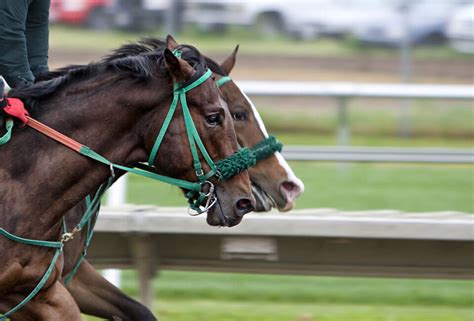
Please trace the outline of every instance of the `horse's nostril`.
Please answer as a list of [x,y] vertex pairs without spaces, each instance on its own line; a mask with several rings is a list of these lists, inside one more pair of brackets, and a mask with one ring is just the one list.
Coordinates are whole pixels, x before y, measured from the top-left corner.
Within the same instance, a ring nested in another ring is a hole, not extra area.
[[254,210],[254,205],[253,205],[251,200],[247,198],[241,198],[243,199],[239,199],[236,204],[236,213],[241,217],[245,214],[250,212]]
[[282,189],[290,193],[298,193],[300,189],[295,183],[288,181],[286,181],[281,184]]
[[282,183],[281,182],[280,189],[281,194],[286,202],[285,206],[283,207],[279,207],[280,212],[281,211],[287,211],[292,209],[295,201],[301,193],[302,192],[302,188],[297,184],[293,182],[289,181],[286,181]]

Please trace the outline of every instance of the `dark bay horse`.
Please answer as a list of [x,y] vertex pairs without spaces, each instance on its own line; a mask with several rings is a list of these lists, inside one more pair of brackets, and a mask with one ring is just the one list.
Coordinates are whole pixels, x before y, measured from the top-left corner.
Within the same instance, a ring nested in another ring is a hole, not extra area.
[[[67,286],[83,313],[89,314],[112,320],[156,320],[152,313],[143,305],[130,298],[106,280],[85,260]],[[267,159],[259,162],[249,169],[257,202],[256,211],[269,211],[273,205],[283,211],[287,211],[292,208],[295,200],[304,190],[304,186],[294,173],[280,154],[276,153]],[[228,105],[233,118],[238,140],[241,146],[249,147],[253,146],[268,136],[264,125],[255,107],[248,98],[228,76],[236,63],[237,48],[220,66],[211,59],[206,58],[207,63],[216,76],[218,85]],[[164,44],[159,39],[149,38],[137,43],[123,46],[113,55],[107,59],[114,59],[141,54],[161,49]],[[66,259],[63,277],[67,277],[79,260],[86,235],[84,234],[66,245]],[[83,205],[79,205],[67,215],[70,226],[75,225],[80,218],[83,211]]]
[[[173,98],[173,83],[193,84],[205,74],[205,63],[199,52],[191,46],[175,46],[171,42],[163,51],[137,57],[127,57],[106,62],[91,64],[86,68],[17,91],[12,94],[29,102],[32,117],[85,144],[116,164],[130,165],[147,160]],[[62,219],[66,212],[99,187],[111,174],[108,167],[83,157],[29,128],[15,129],[12,141],[0,148],[0,227],[19,237],[43,241],[58,242],[62,234]],[[50,248],[18,243],[6,238],[0,238],[0,251],[3,263],[0,267],[0,312],[5,313],[17,305],[32,292],[52,261],[54,251]],[[208,78],[185,95],[195,125],[208,152],[213,159],[227,158],[239,149],[229,112],[217,89],[213,78]],[[10,316],[11,320],[37,321],[81,320],[79,309],[73,298],[59,281],[64,261],[60,256],[44,286],[27,304]],[[178,112],[173,118],[154,163],[162,174],[189,181],[197,181],[182,114]],[[248,173],[242,173],[224,182],[211,178],[217,189],[218,205],[208,210],[208,223],[215,225],[231,225],[254,207]],[[171,52],[175,49],[186,49],[188,54],[180,59]],[[210,170],[206,164],[202,164],[205,171]]]
[[[257,202],[257,207],[254,211],[269,211],[273,206],[282,211],[288,211],[292,209],[295,201],[304,190],[304,186],[302,182],[295,174],[279,152],[261,161],[249,168],[249,171],[253,185],[253,189]],[[205,57],[208,66],[214,72],[219,87],[232,115],[237,136],[240,145],[246,147],[254,146],[269,136],[261,117],[253,103],[247,96],[229,76],[236,63],[238,47],[220,65],[210,58]],[[108,59],[115,59],[143,54],[161,50],[165,44],[161,39],[149,37],[133,44],[125,45],[116,50]]]

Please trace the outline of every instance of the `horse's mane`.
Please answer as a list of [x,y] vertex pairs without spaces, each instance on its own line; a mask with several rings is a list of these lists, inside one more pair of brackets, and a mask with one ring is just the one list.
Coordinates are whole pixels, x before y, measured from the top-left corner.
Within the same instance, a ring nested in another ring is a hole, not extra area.
[[[165,44],[162,40],[155,38],[145,38],[135,43],[125,44],[97,62],[93,62],[85,65],[70,65],[50,72],[38,78],[36,83],[27,87],[13,89],[10,93],[10,97],[16,97],[26,101],[30,106],[34,104],[39,100],[46,98],[55,92],[61,87],[69,83],[86,79],[108,72],[136,81],[145,81],[154,76],[163,77],[168,74],[167,70],[164,65],[163,53],[165,48]],[[195,47],[188,45],[179,45],[177,49],[182,52],[181,58],[187,61],[197,72],[183,86],[191,83],[205,73],[208,59],[205,59]]]
[[[159,51],[164,49],[166,45],[164,41],[158,38],[154,37],[145,37],[135,43],[126,44],[117,49],[110,55],[104,58],[105,61],[111,61],[115,59],[128,57],[140,55],[146,53],[151,53]],[[194,48],[191,46],[182,45],[177,48],[182,51],[182,58],[189,62],[193,65],[193,61],[200,59],[193,55],[194,50],[186,50],[186,48]],[[204,59],[207,66],[213,72],[223,76],[227,76],[219,64],[210,58],[205,56]]]

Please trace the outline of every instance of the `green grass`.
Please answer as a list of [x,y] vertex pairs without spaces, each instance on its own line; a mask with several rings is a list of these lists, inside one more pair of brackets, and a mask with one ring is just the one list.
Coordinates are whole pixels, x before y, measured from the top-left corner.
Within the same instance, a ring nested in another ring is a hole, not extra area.
[[[473,321],[473,297],[474,281],[415,280],[363,278],[350,278],[295,276],[261,275],[219,273],[163,271],[153,284],[153,289],[158,298],[154,305],[154,310],[161,320],[186,321],[240,321],[244,320],[273,321],[344,321],[348,320],[373,321]],[[123,290],[130,295],[137,296],[136,272],[127,271],[124,276]]]
[[[337,304],[324,304],[320,305],[310,304],[280,304],[245,302],[226,302],[222,304],[217,304],[213,301],[171,302],[162,302],[163,308],[158,308],[156,312],[162,321],[170,320],[177,321],[294,321],[411,321],[472,321],[472,310],[467,309],[412,307],[383,306],[375,307],[369,305]],[[182,306],[187,306],[184,312]]]
[[[408,110],[410,131],[408,139],[399,136],[401,114],[399,102],[383,100],[356,100],[348,105],[348,121],[351,132],[351,145],[380,146],[403,146],[474,147],[474,110],[472,102],[462,101],[436,101],[414,100]],[[283,140],[290,144],[335,145],[336,141],[338,122],[338,113],[334,102],[302,101],[287,99],[274,100],[258,98],[254,100],[269,131],[277,134]]]
[[[297,202],[297,208],[335,208],[347,210],[392,209],[407,211],[436,211],[453,210],[469,212],[474,212],[473,192],[474,188],[474,174],[472,166],[440,166],[348,164],[342,168],[337,164],[330,164],[311,162],[290,162],[296,174],[305,182],[306,190]],[[130,175],[128,201],[137,204],[153,204],[163,206],[185,206],[185,201],[178,190],[174,187],[155,182],[135,176]]]
[[[417,306],[403,307],[391,305],[382,305],[378,306],[353,304],[295,304],[281,303],[277,304],[247,301],[237,302],[228,301],[220,302],[200,300],[182,301],[171,301],[164,299],[157,302],[158,307],[154,311],[155,315],[159,317],[159,321],[473,321],[473,309],[452,307],[429,307]],[[87,321],[102,320],[97,318],[87,317]]]

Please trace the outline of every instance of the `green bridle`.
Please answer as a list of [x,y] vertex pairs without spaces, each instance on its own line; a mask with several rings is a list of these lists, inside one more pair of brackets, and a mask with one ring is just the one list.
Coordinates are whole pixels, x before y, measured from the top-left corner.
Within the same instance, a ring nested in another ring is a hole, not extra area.
[[[148,159],[149,166],[153,167],[157,154],[180,101],[181,103],[187,136],[193,159],[193,166],[197,179],[197,183],[156,174],[155,168],[150,169],[145,166],[140,166],[133,168],[115,164],[104,157],[85,146],[80,150],[81,154],[94,159],[109,166],[113,175],[114,168],[133,173],[183,188],[191,210],[199,214],[206,212],[215,204],[217,199],[214,193],[214,184],[208,180],[214,176],[220,181],[224,181],[246,170],[260,160],[268,157],[276,151],[281,151],[282,145],[275,137],[271,136],[265,139],[253,148],[242,148],[237,152],[227,158],[214,162],[207,151],[201,139],[193,121],[186,98],[186,93],[202,84],[213,74],[209,69],[202,76],[187,86],[180,88],[180,84],[176,83],[173,86],[173,100],[160,130],[154,143]],[[199,157],[198,149],[211,170],[205,174]]]
[[[181,106],[188,140],[193,160],[193,165],[194,171],[198,180],[197,184],[190,188],[181,185],[177,185],[189,190],[186,194],[190,207],[200,214],[206,211],[215,204],[216,200],[213,193],[213,184],[207,180],[219,173],[215,164],[206,149],[199,135],[191,115],[187,102],[186,93],[204,83],[213,73],[208,69],[204,74],[195,81],[187,86],[183,87],[178,83],[174,83],[173,88],[173,100],[153,146],[148,160],[148,164],[153,167],[155,162],[156,157],[164,137],[173,118],[179,102],[181,102]],[[205,173],[198,154],[198,149],[201,153],[205,161],[210,168],[209,172]],[[209,185],[209,192],[202,192],[202,185]],[[177,180],[169,181],[165,179],[166,182],[176,186]],[[200,205],[207,199],[206,205],[202,209]],[[188,183],[196,184],[197,183],[187,182]]]
[[[67,227],[64,222],[62,235],[60,241],[46,241],[23,238],[13,234],[0,227],[0,235],[19,243],[42,247],[54,248],[56,251],[51,262],[40,281],[29,295],[18,304],[0,317],[0,321],[3,321],[30,301],[42,288],[49,278],[57,261],[62,253],[64,244],[73,238],[75,234],[86,228],[88,231],[82,255],[73,270],[64,282],[69,282],[76,272],[86,255],[87,248],[92,238],[94,225],[92,221],[93,214],[97,212],[100,205],[100,198],[114,181],[115,169],[126,171],[183,188],[187,191],[185,195],[192,210],[199,214],[203,213],[210,209],[217,201],[214,190],[214,185],[208,180],[214,176],[220,181],[226,180],[246,170],[260,160],[267,158],[277,151],[281,151],[283,145],[271,136],[251,148],[242,148],[232,155],[215,163],[209,155],[197,131],[187,104],[186,93],[202,84],[211,76],[212,72],[208,69],[201,77],[183,88],[177,83],[173,83],[173,100],[167,115],[153,146],[148,161],[149,165],[153,166],[158,151],[176,110],[179,101],[181,102],[187,135],[193,159],[193,165],[198,181],[191,182],[161,175],[149,170],[116,164],[84,145],[80,144],[80,149],[73,149],[82,155],[109,166],[112,175],[100,186],[93,198],[87,197],[87,209],[80,221],[71,231],[67,233]],[[6,134],[0,137],[0,145],[5,144],[10,140],[14,121],[6,120]],[[198,155],[198,148],[209,167],[209,172],[205,173]],[[230,77],[223,77],[216,82],[218,87],[231,80]],[[173,53],[180,58],[181,54],[178,50]]]
[[[178,102],[181,102],[181,104],[186,131],[193,160],[193,166],[198,182],[190,182],[164,177],[161,180],[167,183],[181,187],[187,190],[185,194],[191,210],[195,211],[197,215],[206,212],[216,203],[217,199],[214,193],[214,184],[208,180],[215,176],[221,181],[227,180],[254,165],[259,160],[268,157],[276,151],[281,151],[282,145],[272,136],[259,143],[255,148],[250,149],[246,148],[242,148],[234,154],[226,158],[215,163],[207,151],[200,137],[190,113],[186,98],[186,93],[202,84],[212,75],[212,71],[208,69],[204,74],[192,83],[182,88],[180,83],[174,83],[173,88],[173,100],[159,133],[152,148],[148,161],[149,166],[153,167],[159,149],[177,108]],[[209,172],[204,173],[202,165],[198,153],[198,148],[201,153],[205,161],[210,168]],[[219,79],[215,84],[219,87],[232,79],[227,76]],[[176,57],[181,57],[181,52],[177,50],[173,51]],[[204,186],[208,187],[207,191],[202,190]],[[194,184],[190,189],[190,184]]]

